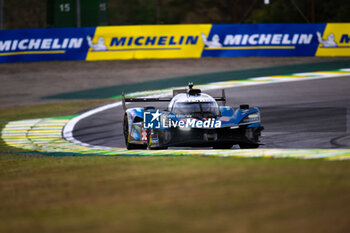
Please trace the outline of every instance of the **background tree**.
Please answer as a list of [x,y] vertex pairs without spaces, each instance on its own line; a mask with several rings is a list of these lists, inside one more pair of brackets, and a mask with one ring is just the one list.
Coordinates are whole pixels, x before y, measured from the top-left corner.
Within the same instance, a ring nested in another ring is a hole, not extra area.
[[[263,0],[160,0],[108,0],[108,17],[109,25],[120,25],[163,24],[197,24],[201,23],[210,24],[253,23],[306,23],[312,21],[312,0],[270,0],[270,5],[265,5]],[[4,0],[4,29],[23,28],[31,28],[46,27],[46,1],[54,1],[52,0]],[[350,22],[350,0],[313,0],[315,3],[315,15],[316,22]],[[160,13],[157,22],[157,7]]]

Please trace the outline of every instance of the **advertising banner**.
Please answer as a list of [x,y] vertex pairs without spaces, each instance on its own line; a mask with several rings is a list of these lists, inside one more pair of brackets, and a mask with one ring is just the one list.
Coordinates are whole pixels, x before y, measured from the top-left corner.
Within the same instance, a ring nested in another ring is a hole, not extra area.
[[326,25],[324,24],[239,24],[235,25],[213,25],[209,34],[206,38],[203,34],[203,39],[205,46],[203,50],[202,57],[218,57],[271,56],[314,56],[319,43],[316,36],[317,32],[323,32]]
[[78,28],[6,30],[0,31],[0,63],[15,62],[65,60],[87,60],[140,59],[194,58],[207,57],[232,57],[255,56],[350,56],[350,23],[331,23],[327,24],[251,24],[217,25],[206,24],[190,25],[151,25],[129,26],[107,26]]
[[87,56],[87,60],[100,60],[123,59],[138,59],[161,58],[200,58],[202,51],[204,45],[201,38],[201,34],[208,34],[212,25],[155,25],[153,26],[128,26],[98,27],[94,37],[90,44],[90,48]]
[[6,30],[0,31],[0,63],[15,62],[49,61],[56,60],[85,60],[87,51],[89,47],[86,38],[88,36],[93,36],[95,31],[94,27],[90,28],[73,28],[51,29],[30,29]]

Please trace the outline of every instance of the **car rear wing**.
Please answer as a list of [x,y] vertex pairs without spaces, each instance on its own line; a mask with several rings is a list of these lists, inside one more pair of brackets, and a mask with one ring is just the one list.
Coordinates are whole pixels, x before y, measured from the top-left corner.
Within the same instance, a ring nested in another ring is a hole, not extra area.
[[[125,112],[126,110],[126,103],[129,102],[169,102],[173,99],[171,98],[145,98],[141,97],[133,98],[126,98],[125,95],[124,90],[122,93],[122,106]],[[224,89],[222,89],[222,96],[220,97],[212,97],[217,101],[221,101],[224,106],[226,105],[226,98]],[[174,90],[173,92],[174,96],[177,94],[182,93],[186,93],[186,91],[181,90],[181,92],[178,91],[180,90]]]
[[213,98],[217,101],[221,101],[223,106],[227,105],[226,104],[226,98],[225,91],[226,90],[222,89],[222,96],[220,97],[215,97]]
[[170,102],[172,98],[144,98],[140,97],[136,98],[126,98],[125,95],[124,90],[122,93],[122,106],[125,112],[126,110],[126,102]]

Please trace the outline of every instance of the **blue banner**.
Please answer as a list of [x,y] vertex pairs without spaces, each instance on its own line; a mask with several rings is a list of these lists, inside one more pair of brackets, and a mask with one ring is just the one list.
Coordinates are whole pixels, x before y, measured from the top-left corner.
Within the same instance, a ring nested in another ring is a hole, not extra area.
[[63,60],[85,60],[89,47],[86,37],[93,37],[95,32],[95,27],[90,28],[72,28],[50,29],[28,29],[8,30],[0,31],[0,63],[13,62],[20,62]]
[[209,35],[202,34],[202,39],[205,46],[202,53],[202,57],[220,57],[253,56],[314,56],[318,46],[319,42],[316,36],[317,31],[323,33],[323,32],[327,24],[240,24],[238,25],[212,25],[212,27]]

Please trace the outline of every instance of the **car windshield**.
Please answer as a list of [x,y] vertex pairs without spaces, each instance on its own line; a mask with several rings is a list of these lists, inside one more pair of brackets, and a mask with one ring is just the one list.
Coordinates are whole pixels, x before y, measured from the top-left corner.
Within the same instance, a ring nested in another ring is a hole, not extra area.
[[213,117],[217,117],[219,114],[219,110],[218,106],[216,102],[176,102],[173,107],[172,111],[176,116],[181,117],[191,117],[200,118]]

